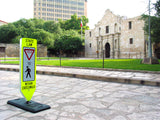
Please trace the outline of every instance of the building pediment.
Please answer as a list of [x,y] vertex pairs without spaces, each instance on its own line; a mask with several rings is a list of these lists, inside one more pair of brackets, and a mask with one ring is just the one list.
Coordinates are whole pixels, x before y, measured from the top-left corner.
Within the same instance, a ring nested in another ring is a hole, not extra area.
[[113,12],[108,9],[105,11],[104,17],[103,15],[102,19],[94,26],[97,27],[105,25],[108,25],[112,23],[112,24],[115,23],[121,23],[121,21],[123,17],[119,16],[120,15],[115,15]]

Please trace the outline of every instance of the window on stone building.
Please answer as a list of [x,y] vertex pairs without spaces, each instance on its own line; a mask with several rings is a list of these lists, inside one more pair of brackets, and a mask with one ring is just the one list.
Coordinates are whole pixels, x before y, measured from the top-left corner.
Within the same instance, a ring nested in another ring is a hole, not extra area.
[[91,31],[89,33],[91,38]]
[[99,28],[99,36],[101,33],[101,28]]
[[106,33],[109,33],[109,26],[106,26]]
[[117,49],[117,38],[115,41],[115,49]]
[[91,42],[89,45],[90,49],[92,46]]
[[133,38],[131,38],[129,40],[131,45],[132,43],[133,45]]
[[115,33],[118,32],[118,27],[117,23],[115,23],[114,30]]
[[132,23],[133,22],[129,21],[129,29],[132,29]]
[[0,47],[0,52],[6,53],[5,52],[5,47]]

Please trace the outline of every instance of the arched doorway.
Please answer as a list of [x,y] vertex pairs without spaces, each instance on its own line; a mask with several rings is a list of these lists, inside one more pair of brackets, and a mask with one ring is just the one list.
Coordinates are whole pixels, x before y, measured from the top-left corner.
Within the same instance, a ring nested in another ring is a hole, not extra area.
[[105,48],[105,56],[106,58],[110,58],[110,44],[108,43],[106,43]]

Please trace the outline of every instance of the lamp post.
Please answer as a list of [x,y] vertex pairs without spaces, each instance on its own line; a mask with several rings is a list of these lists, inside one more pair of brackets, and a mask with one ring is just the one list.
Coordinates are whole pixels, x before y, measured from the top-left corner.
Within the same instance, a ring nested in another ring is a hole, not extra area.
[[148,29],[149,34],[148,39],[148,58],[144,58],[142,62],[142,63],[147,64],[159,64],[159,62],[157,58],[156,57],[152,57],[152,50],[151,37],[151,19],[150,12],[151,14],[150,4],[151,0],[149,0],[149,12],[148,25],[149,26]]
[[148,27],[149,31],[148,44],[148,57],[151,58],[152,56],[152,52],[151,39],[151,30],[150,17],[150,0],[149,1],[149,20],[148,18],[149,29]]

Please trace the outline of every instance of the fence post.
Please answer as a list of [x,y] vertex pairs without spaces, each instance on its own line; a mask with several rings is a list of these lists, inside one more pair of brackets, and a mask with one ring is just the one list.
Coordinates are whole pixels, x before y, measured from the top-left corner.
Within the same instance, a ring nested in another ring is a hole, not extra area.
[[60,68],[61,66],[61,50],[59,53],[60,63]]
[[104,67],[104,49],[103,51],[103,69]]

